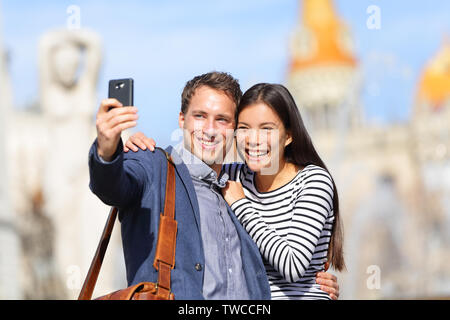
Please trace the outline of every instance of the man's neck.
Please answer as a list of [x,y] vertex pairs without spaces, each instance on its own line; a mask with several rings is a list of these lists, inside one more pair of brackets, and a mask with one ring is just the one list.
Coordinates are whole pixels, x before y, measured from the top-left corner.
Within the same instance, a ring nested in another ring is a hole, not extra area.
[[217,175],[218,178],[219,176],[222,168],[222,164],[218,164],[214,163],[216,164],[208,165],[211,169],[215,171]]

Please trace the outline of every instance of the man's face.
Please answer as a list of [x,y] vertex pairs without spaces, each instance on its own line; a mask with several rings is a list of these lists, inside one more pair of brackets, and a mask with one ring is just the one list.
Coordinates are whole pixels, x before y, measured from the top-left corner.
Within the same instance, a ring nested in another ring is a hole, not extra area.
[[179,119],[179,125],[183,130],[184,146],[193,154],[211,167],[221,167],[225,155],[233,144],[233,137],[234,133],[236,105],[228,95],[221,91],[216,90],[206,86],[200,86],[195,92],[185,113],[180,112]]

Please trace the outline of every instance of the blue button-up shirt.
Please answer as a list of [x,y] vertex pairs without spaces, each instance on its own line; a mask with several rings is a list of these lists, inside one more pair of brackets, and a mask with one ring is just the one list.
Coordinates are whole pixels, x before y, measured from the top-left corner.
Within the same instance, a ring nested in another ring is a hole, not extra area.
[[203,291],[205,299],[237,300],[242,299],[249,299],[248,291],[242,265],[240,241],[234,225],[230,217],[227,209],[227,205],[221,194],[220,189],[224,187],[228,179],[228,175],[224,174],[218,179],[216,172],[186,149],[180,145],[176,150],[187,167],[193,182],[198,201],[200,214],[200,229],[205,256]]

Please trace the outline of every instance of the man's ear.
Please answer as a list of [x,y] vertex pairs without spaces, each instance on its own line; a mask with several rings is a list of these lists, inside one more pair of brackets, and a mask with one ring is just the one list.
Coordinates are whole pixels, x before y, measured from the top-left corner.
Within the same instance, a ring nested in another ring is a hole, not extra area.
[[182,130],[184,128],[184,124],[185,116],[183,112],[180,112],[179,115],[179,120],[178,118],[179,126]]

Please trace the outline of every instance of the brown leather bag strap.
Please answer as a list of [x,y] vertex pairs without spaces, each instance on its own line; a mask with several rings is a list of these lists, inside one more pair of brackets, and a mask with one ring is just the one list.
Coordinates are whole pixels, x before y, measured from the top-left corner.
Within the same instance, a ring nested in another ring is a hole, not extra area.
[[78,300],[90,300],[92,296],[98,276],[103,260],[112,232],[118,211],[118,207],[112,207],[111,209],[99,243],[82,288],[79,295]]
[[[160,214],[160,224],[158,234],[158,239],[154,265],[158,272],[157,294],[162,298],[168,298],[170,294],[170,270],[175,266],[175,252],[176,242],[177,224],[174,219],[175,211],[175,166],[171,158],[165,150],[158,148],[164,152],[168,161],[164,214]],[[118,207],[112,207],[109,214],[96,251],[82,288],[79,295],[78,300],[91,300],[98,276],[114,226],[118,211]]]
[[166,153],[168,159],[167,176],[165,198],[164,212],[160,214],[160,219],[158,239],[154,261],[153,265],[158,272],[157,295],[164,299],[168,299],[171,292],[171,271],[175,265],[175,252],[176,246],[177,224],[176,220],[174,219],[175,213],[175,168],[173,163]]

